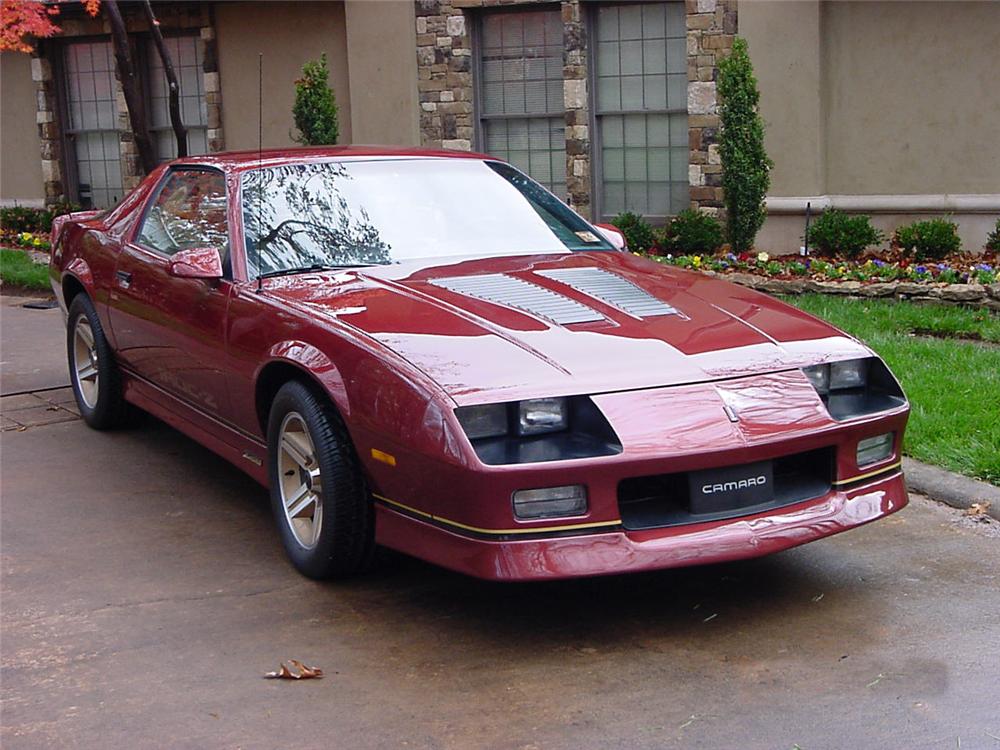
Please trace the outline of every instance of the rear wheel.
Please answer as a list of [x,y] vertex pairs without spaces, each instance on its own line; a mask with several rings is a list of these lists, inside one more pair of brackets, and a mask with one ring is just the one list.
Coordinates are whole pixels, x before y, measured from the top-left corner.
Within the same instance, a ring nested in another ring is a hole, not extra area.
[[127,418],[127,406],[123,395],[120,372],[92,302],[86,294],[80,293],[75,296],[69,307],[67,326],[67,350],[70,378],[79,411],[88,425],[96,429],[109,429],[121,425]]
[[373,512],[366,484],[345,426],[336,411],[328,401],[300,382],[291,381],[277,392],[271,407],[268,426],[268,457],[272,508],[286,552],[294,565],[301,573],[312,578],[342,577],[363,571],[371,565],[374,548]]

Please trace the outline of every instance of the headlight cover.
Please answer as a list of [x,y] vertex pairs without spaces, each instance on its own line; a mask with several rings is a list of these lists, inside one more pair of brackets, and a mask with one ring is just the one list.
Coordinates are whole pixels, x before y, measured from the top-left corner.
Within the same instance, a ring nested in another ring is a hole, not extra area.
[[801,368],[823,401],[833,419],[841,421],[893,409],[904,405],[906,400],[901,388],[885,364],[878,357],[871,357],[827,363]]
[[607,420],[588,396],[527,399],[517,402],[457,407],[454,412],[481,461],[492,465],[550,461],[613,455],[622,452],[621,444]]

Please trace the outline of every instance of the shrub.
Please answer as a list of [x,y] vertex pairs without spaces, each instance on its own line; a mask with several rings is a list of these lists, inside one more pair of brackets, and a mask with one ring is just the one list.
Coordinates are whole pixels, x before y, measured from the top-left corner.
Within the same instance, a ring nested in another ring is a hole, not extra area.
[[861,254],[866,248],[885,240],[885,234],[872,226],[868,215],[850,216],[836,209],[828,209],[823,212],[808,229],[806,239],[810,247],[814,247],[826,255],[840,254],[849,258],[854,258]]
[[300,134],[295,140],[304,145],[332,145],[337,143],[339,134],[338,109],[333,91],[329,86],[329,73],[325,52],[320,59],[307,62],[303,67],[303,77],[295,81],[296,95],[292,111],[296,128]]
[[994,230],[988,234],[985,248],[996,252],[1000,252],[1000,218],[998,218]]
[[711,216],[694,209],[686,209],[678,214],[667,226],[663,234],[661,243],[664,249],[672,253],[714,253],[723,243],[723,229],[718,220]]
[[625,212],[615,217],[611,223],[621,231],[625,238],[627,248],[632,252],[647,252],[655,246],[655,236],[653,228],[644,218],[632,212]]
[[957,224],[943,218],[915,222],[897,229],[893,238],[902,253],[917,260],[939,260],[960,249],[961,242],[957,232]]
[[51,229],[52,222],[55,217],[81,209],[78,205],[70,203],[60,203],[47,208],[37,208],[20,206],[16,205],[0,208],[0,227],[4,232],[17,233],[29,232],[34,233],[48,233]]
[[769,171],[773,164],[765,152],[763,140],[763,123],[758,111],[759,91],[745,40],[738,37],[734,40],[731,54],[720,61],[717,85],[721,128],[719,136],[719,146],[722,168],[722,183],[727,214],[727,233],[734,252],[745,252],[752,247],[756,234],[766,218],[764,199],[770,184]]

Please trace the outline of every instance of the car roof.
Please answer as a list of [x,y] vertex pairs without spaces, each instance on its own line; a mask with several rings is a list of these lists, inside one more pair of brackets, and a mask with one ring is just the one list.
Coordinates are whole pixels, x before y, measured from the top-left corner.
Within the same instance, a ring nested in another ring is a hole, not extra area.
[[411,158],[491,159],[495,157],[473,152],[410,147],[367,145],[302,147],[221,152],[181,158],[171,161],[170,165],[192,165],[211,166],[228,170],[239,170],[257,167],[261,165],[273,166],[337,158],[369,158],[374,159],[391,157]]

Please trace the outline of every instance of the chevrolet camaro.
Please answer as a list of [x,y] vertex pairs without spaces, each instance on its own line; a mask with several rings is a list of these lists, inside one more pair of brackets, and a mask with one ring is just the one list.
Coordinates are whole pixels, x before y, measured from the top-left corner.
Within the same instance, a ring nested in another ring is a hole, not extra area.
[[894,376],[872,349],[829,325],[761,293],[700,274],[670,268],[629,253],[614,227],[591,224],[515,167],[487,155],[435,151],[348,147],[216,154],[162,164],[112,210],[73,213],[54,222],[51,283],[66,317],[69,370],[80,413],[92,428],[121,426],[134,408],[149,412],[235,464],[268,488],[284,549],[299,572],[317,578],[355,574],[370,564],[377,544],[483,579],[522,580],[601,575],[749,558],[789,548],[884,517],[907,504],[899,453],[910,406]]

